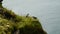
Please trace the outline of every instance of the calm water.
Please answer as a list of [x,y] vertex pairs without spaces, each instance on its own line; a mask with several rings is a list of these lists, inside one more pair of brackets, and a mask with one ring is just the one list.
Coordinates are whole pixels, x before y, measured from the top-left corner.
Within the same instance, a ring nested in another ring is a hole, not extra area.
[[17,14],[22,15],[26,15],[28,12],[31,16],[35,16],[38,17],[38,18],[40,21],[44,29],[45,30],[49,33],[47,34],[60,34],[60,0],[4,0],[3,2],[3,6],[8,8],[12,10]]

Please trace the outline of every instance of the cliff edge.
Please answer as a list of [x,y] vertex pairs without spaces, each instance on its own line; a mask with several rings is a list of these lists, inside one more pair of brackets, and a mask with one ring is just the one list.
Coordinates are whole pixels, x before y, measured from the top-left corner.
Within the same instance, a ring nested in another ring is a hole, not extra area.
[[21,16],[17,15],[11,10],[9,10],[5,8],[2,6],[2,2],[1,1],[3,0],[0,0],[0,34],[47,34],[43,29],[38,19],[37,18],[37,17],[32,16],[34,17],[31,16],[27,16],[29,15],[25,16]]

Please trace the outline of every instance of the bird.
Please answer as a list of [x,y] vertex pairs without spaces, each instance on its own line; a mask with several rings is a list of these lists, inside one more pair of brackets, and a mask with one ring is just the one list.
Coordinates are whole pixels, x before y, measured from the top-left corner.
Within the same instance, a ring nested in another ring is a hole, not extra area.
[[26,16],[27,18],[29,16],[29,12]]
[[33,16],[34,19],[37,19],[37,17]]

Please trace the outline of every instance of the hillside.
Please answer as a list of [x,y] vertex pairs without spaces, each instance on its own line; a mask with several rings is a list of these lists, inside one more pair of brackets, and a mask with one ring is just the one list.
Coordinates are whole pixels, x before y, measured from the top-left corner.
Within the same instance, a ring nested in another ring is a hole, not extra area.
[[25,16],[21,16],[17,15],[11,10],[9,10],[5,8],[1,5],[0,8],[0,34],[47,34],[43,29],[38,19],[36,18],[38,17],[31,16],[27,16],[29,15]]

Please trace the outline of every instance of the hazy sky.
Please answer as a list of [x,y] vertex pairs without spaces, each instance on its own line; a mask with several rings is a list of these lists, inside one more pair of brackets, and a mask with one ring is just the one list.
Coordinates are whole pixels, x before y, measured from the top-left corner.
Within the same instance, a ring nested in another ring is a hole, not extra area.
[[34,16],[38,17],[41,22],[41,23],[43,27],[48,33],[49,34],[60,34],[60,0],[4,0],[3,2],[3,6],[14,11],[16,14],[22,15],[26,15],[28,13],[33,16]]

